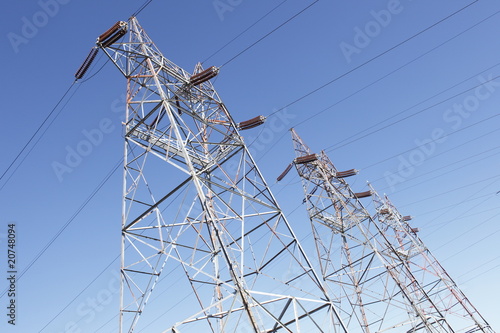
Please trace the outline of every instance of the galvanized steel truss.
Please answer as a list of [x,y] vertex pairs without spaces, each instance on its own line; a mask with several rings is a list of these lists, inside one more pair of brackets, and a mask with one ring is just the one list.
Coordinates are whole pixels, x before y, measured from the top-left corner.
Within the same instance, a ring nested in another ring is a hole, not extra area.
[[[177,301],[168,298],[146,306],[156,286],[163,282],[160,276],[177,271],[184,276],[189,290],[183,289],[181,295],[187,295],[193,304],[199,304],[199,311],[179,307],[159,319],[165,323],[165,332],[347,332],[321,280],[317,275],[238,132],[238,127],[208,79],[218,74],[214,67],[205,70],[198,63],[192,75],[164,57],[134,17],[127,22],[120,22],[99,38],[97,44],[108,56],[127,79],[127,105],[125,125],[125,164],[124,168],[120,332],[131,332],[138,328],[139,318],[153,307],[157,309]],[[245,129],[254,126],[245,123]]]
[[[374,332],[487,332],[494,332],[468,300],[417,236],[406,220],[387,199],[382,200],[374,190],[358,193],[352,191],[344,178],[357,174],[355,170],[339,172],[324,152],[315,155],[292,128],[292,139],[296,156],[293,164],[302,180],[307,207],[316,246],[318,262],[323,277],[332,294],[337,296],[335,301],[347,326],[351,331]],[[371,216],[359,199],[372,196],[377,212]]]

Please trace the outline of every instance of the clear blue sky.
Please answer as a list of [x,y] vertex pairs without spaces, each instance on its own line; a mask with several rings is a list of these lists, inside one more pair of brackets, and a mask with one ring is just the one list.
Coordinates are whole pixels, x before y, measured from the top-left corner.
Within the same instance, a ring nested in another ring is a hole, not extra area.
[[[274,181],[294,156],[288,129],[293,126],[315,152],[325,148],[338,169],[358,168],[361,174],[349,180],[355,191],[364,191],[369,180],[380,193],[387,193],[402,213],[414,216],[413,225],[419,228],[422,239],[494,329],[500,330],[498,311],[500,268],[500,206],[499,141],[500,79],[494,80],[500,73],[500,13],[500,3],[493,0],[432,0],[336,1],[320,0],[305,12],[224,66],[214,84],[236,121],[272,113],[338,77],[342,77],[269,118],[266,126],[243,132],[262,171],[296,231],[306,244],[310,241],[308,220],[302,202],[302,190],[298,177],[291,172],[279,185]],[[49,122],[62,110],[37,145],[19,166],[20,159],[0,182],[0,254],[4,253],[8,223],[15,222],[18,229],[18,271],[25,269],[71,218],[123,155],[121,124],[126,79],[109,63],[89,81],[77,84],[69,94],[75,93],[63,109],[57,108]],[[0,175],[4,172],[73,81],[73,75],[99,35],[119,20],[125,20],[144,2],[140,1],[109,1],[43,0],[8,2],[2,21],[2,117]],[[42,332],[116,332],[118,323],[117,258],[120,250],[121,173],[117,171],[18,282],[18,314],[16,326],[7,325],[6,312],[7,296],[0,298],[0,332],[38,332],[54,319]],[[283,1],[153,1],[137,18],[165,55],[189,71]],[[288,0],[239,38],[205,62],[205,66],[223,64],[313,1]],[[98,129],[102,134],[81,158],[73,158],[70,172],[56,173],[54,164],[67,164],[68,152],[84,147],[87,135]],[[0,277],[6,276],[6,255],[0,256]],[[156,332],[162,327],[159,321],[140,332]],[[87,77],[97,72],[105,58],[100,58]],[[431,26],[471,3],[468,7],[437,25]]]

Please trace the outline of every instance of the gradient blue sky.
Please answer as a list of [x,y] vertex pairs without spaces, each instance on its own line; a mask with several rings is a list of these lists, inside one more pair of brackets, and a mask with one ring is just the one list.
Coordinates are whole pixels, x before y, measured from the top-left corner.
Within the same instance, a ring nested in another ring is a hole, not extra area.
[[[236,121],[246,120],[260,114],[269,115],[346,72],[354,71],[270,117],[266,126],[243,132],[262,171],[296,231],[308,244],[309,224],[302,202],[302,190],[298,177],[291,172],[279,185],[274,180],[294,157],[288,129],[293,126],[315,152],[325,148],[338,169],[358,168],[361,174],[348,180],[356,192],[366,190],[367,179],[381,193],[387,193],[402,213],[414,216],[413,225],[419,228],[423,240],[494,329],[500,330],[498,311],[500,271],[500,217],[499,130],[500,80],[493,80],[500,72],[500,14],[500,3],[494,0],[433,0],[336,1],[320,0],[305,12],[224,66],[213,83]],[[4,249],[8,222],[18,224],[18,270],[25,270],[64,225],[70,223],[18,282],[18,320],[15,328],[6,323],[7,296],[0,298],[0,332],[116,332],[118,307],[117,278],[120,243],[121,172],[116,172],[75,219],[69,220],[123,155],[121,124],[126,79],[109,63],[87,82],[77,84],[48,122],[54,122],[21,165],[18,161],[0,182],[0,246]],[[98,36],[118,20],[126,20],[144,1],[109,1],[44,0],[8,2],[1,22],[3,97],[0,174],[4,172],[72,82],[74,74]],[[230,11],[217,11],[213,1],[154,1],[137,17],[164,55],[189,71],[282,1],[218,1],[229,5]],[[220,66],[313,1],[288,0],[246,33],[205,62],[205,66]],[[73,161],[70,173],[56,174],[53,163],[65,163],[69,151],[77,149],[91,132],[99,128],[103,134],[86,155]],[[424,30],[470,3],[469,7],[428,30]],[[106,59],[100,57],[86,77],[96,73]],[[162,322],[155,322],[140,332],[160,331]],[[0,258],[0,277],[6,275],[5,256]],[[379,13],[391,9],[391,18]],[[493,81],[473,90],[488,79]]]

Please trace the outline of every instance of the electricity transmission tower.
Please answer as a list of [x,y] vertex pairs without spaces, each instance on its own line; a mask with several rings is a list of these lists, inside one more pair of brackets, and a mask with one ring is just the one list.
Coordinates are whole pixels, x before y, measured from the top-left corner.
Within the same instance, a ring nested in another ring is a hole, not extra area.
[[[347,332],[321,278],[317,275],[238,132],[259,125],[265,120],[260,117],[236,124],[209,80],[219,74],[216,67],[205,69],[198,63],[192,75],[164,57],[134,17],[127,22],[120,21],[97,39],[97,44],[75,76],[82,78],[100,48],[127,79],[127,100],[125,130],[122,229],[120,332],[130,332],[144,327],[145,322],[159,321],[166,332]],[[164,284],[174,285],[169,294],[151,295]],[[175,306],[182,297],[187,299],[181,305]],[[172,304],[175,310],[164,313]]]
[[381,197],[369,183],[371,195],[376,212],[373,217],[379,221],[381,229],[396,251],[423,288],[423,291],[415,290],[416,295],[424,293],[430,297],[435,307],[425,308],[424,312],[430,317],[438,317],[440,313],[444,314],[447,320],[456,332],[472,332],[476,331],[493,332],[485,320],[471,303],[417,235],[419,228],[412,228],[409,223],[411,217],[402,215],[391,202],[387,196]]
[[[370,332],[487,332],[493,331],[415,234],[416,230],[411,229],[405,218],[398,213],[388,200],[383,200],[372,190],[355,194],[344,179],[357,174],[357,170],[338,171],[323,151],[315,155],[292,128],[292,139],[296,155],[293,163],[302,181],[308,213],[310,218],[322,276],[331,292],[336,297],[335,301],[346,324],[351,331]],[[372,217],[359,200],[373,195],[377,213]],[[290,167],[278,179],[282,179]]]

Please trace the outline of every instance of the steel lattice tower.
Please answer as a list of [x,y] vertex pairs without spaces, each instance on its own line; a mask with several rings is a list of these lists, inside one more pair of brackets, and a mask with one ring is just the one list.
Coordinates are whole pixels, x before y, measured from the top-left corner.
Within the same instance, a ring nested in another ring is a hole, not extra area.
[[[178,282],[168,279],[175,271],[185,276],[182,292],[198,309],[177,307],[175,314],[161,319],[168,332],[347,332],[321,280],[313,268],[238,132],[262,122],[262,117],[236,124],[209,80],[219,73],[215,66],[205,70],[198,63],[192,75],[164,57],[133,16],[128,22],[120,21],[98,38],[97,45],[75,76],[82,78],[98,49],[102,49],[127,79],[127,104],[124,128],[125,134],[122,233],[120,332],[132,332],[137,328],[139,317],[158,304],[147,304],[156,286],[166,277],[166,283]],[[176,301],[166,296],[162,306]]]
[[377,216],[372,217],[359,200],[372,195],[372,191],[354,193],[344,178],[355,175],[356,169],[339,172],[323,151],[315,155],[292,128],[292,138],[296,155],[293,163],[302,181],[308,213],[310,218],[322,276],[332,294],[337,296],[336,303],[346,324],[351,331],[364,332],[490,332],[494,332],[460,291],[429,252],[415,236],[404,219],[387,201],[382,202],[376,195]]
[[403,216],[385,194],[383,198],[374,190],[373,185],[369,184],[371,194],[376,212],[373,218],[379,221],[381,229],[410,270],[422,287],[423,291],[417,290],[413,291],[418,295],[424,293],[430,297],[435,307],[422,309],[428,317],[437,317],[440,313],[444,315],[456,332],[473,332],[477,331],[494,332],[484,319],[433,255],[418,236],[418,228],[412,228],[409,222],[412,216]]

